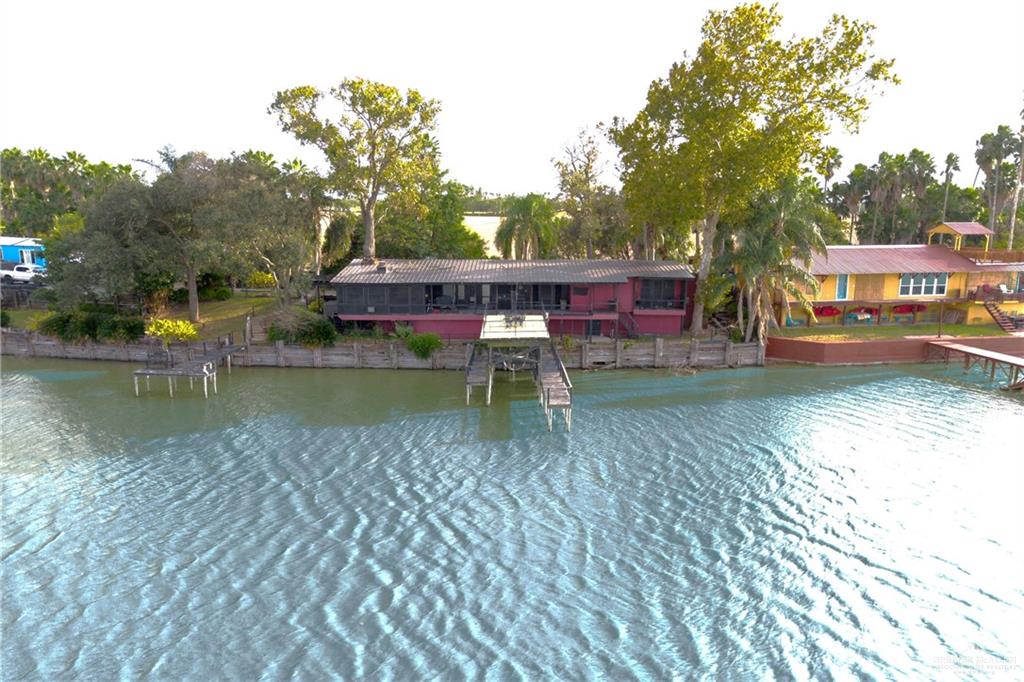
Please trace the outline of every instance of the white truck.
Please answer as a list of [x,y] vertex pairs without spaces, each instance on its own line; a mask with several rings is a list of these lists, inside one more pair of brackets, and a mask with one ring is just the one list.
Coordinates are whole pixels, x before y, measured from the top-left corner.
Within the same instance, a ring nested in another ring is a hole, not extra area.
[[35,276],[44,273],[44,268],[38,265],[27,263],[17,263],[3,262],[0,266],[0,279],[4,284],[27,283],[31,282]]

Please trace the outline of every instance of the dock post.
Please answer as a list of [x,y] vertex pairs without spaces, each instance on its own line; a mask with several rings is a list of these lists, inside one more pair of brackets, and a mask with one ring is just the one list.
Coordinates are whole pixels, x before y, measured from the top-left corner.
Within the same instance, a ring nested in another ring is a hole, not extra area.
[[189,384],[190,392],[194,390],[194,379],[195,378],[190,375],[189,376]]
[[230,376],[232,369],[232,354],[228,353],[226,357],[226,365],[228,373]]
[[168,382],[170,397],[173,398],[174,396],[173,378],[172,376],[168,376]]
[[203,379],[203,383],[204,397],[208,399],[208,390],[207,377],[204,373]]
[[215,368],[212,374],[212,378],[213,390],[216,395],[217,393],[217,374]]
[[664,364],[663,360],[664,350],[664,339],[661,337],[656,337],[655,342],[654,368],[661,368]]
[[151,391],[150,390],[150,377],[146,374],[145,380],[147,392]]
[[488,365],[488,379],[486,395],[486,405],[490,407],[491,401],[492,390],[493,380],[493,376],[494,370],[493,365]]
[[133,375],[134,390],[136,397],[139,397],[139,390],[138,377],[137,375]]

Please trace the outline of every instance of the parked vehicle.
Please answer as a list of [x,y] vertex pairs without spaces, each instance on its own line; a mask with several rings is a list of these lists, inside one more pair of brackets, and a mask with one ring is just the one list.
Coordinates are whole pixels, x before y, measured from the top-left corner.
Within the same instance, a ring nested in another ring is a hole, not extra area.
[[26,283],[31,282],[36,276],[45,272],[44,268],[38,265],[25,263],[14,263],[4,262],[0,268],[0,278],[5,284]]

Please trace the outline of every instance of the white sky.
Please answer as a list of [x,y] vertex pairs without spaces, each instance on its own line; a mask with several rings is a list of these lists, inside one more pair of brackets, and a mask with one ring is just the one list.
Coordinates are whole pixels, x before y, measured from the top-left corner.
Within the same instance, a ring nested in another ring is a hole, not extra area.
[[[729,8],[735,3],[567,2],[277,2],[59,2],[0,0],[0,147],[44,148],[57,155],[74,148],[94,161],[129,162],[135,158],[153,158],[157,149],[168,143],[181,152],[198,148],[218,156],[252,148],[322,166],[317,151],[301,148],[265,111],[277,90],[308,83],[324,89],[346,77],[364,77],[415,89],[443,104],[438,133],[444,163],[456,180],[495,192],[555,191],[551,160],[581,127],[633,114],[643,105],[648,84],[698,45],[700,21],[710,7]],[[848,170],[856,162],[872,163],[880,151],[906,152],[915,145],[933,154],[939,167],[949,150],[961,155],[960,183],[974,179],[974,140],[1003,122],[1018,129],[1024,98],[1024,2],[985,0],[928,3],[873,0],[781,1],[786,34],[818,31],[832,11],[876,23],[876,53],[894,58],[903,82],[876,101],[859,136],[833,135]]]

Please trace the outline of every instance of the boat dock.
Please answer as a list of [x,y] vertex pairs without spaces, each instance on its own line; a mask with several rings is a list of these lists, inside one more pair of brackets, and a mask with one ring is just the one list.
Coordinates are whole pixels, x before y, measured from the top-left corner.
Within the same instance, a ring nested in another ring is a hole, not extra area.
[[143,378],[147,391],[150,391],[150,381],[152,377],[166,377],[170,395],[173,399],[177,379],[183,377],[188,379],[190,391],[194,388],[195,380],[202,380],[204,397],[208,398],[210,384],[212,383],[213,392],[217,394],[217,368],[222,362],[230,375],[232,366],[232,356],[244,352],[246,345],[232,344],[230,338],[223,342],[219,339],[216,346],[209,346],[204,342],[201,355],[194,355],[190,348],[188,359],[176,364],[172,353],[167,349],[148,355],[146,366],[133,372],[133,380],[135,395],[140,396],[139,379]]
[[512,314],[485,316],[479,341],[473,345],[465,368],[466,404],[470,404],[473,387],[485,386],[485,403],[490,406],[495,371],[500,368],[511,373],[514,382],[516,371],[529,371],[536,386],[539,402],[544,412],[549,432],[553,429],[553,416],[556,411],[561,412],[567,431],[571,431],[572,417],[572,385],[565,367],[548,333],[546,315]]
[[953,354],[963,355],[964,373],[968,372],[972,367],[978,366],[988,373],[991,380],[995,380],[998,371],[1007,381],[1007,385],[1002,387],[1005,390],[1024,390],[1024,358],[1018,357],[954,342],[938,341],[928,342],[930,355],[934,349],[940,353],[944,362],[949,363]]

